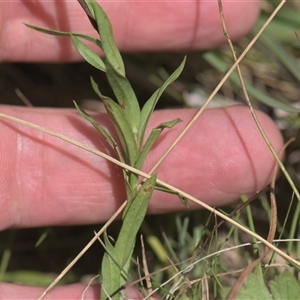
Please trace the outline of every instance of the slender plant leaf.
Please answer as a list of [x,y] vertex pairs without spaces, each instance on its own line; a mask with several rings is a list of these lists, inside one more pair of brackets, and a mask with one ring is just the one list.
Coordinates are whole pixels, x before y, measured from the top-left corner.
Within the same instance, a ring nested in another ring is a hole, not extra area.
[[140,125],[139,127],[140,129],[138,138],[138,142],[140,146],[143,144],[143,138],[145,134],[145,131],[151,115],[158,101],[162,94],[168,86],[178,78],[182,71],[184,67],[186,61],[186,57],[185,56],[183,60],[181,63],[178,68],[174,71],[161,87],[154,92],[153,94],[144,105],[141,111],[140,121]]
[[99,99],[101,99],[103,95],[102,94],[99,88],[97,83],[94,81],[93,77],[90,77],[90,81],[93,89],[96,94],[98,95]]
[[[156,175],[154,175],[146,181],[138,192],[135,198],[130,203],[126,211],[126,215],[124,218],[121,230],[114,248],[114,252],[117,264],[106,254],[102,268],[102,277],[103,275],[102,285],[105,291],[101,291],[101,299],[107,298],[107,294],[112,295],[122,287],[123,283],[122,276],[122,271],[126,274],[128,270],[133,249],[135,244],[136,236],[146,214],[149,202],[155,187],[156,181]],[[122,299],[119,294],[111,299]]]
[[3,279],[4,278],[7,271],[7,267],[8,267],[11,256],[11,249],[6,248],[2,253],[2,256],[0,264],[0,279],[2,283]]
[[[124,158],[126,163],[130,163],[132,159],[137,159],[137,155],[138,151],[137,150],[134,136],[123,115],[123,112],[118,104],[108,97],[102,95],[97,84],[91,76],[91,82],[93,89],[98,96],[102,100],[105,107],[106,111],[109,115],[113,121],[113,124],[116,130],[126,157]],[[130,154],[130,148],[133,151]]]
[[115,151],[118,156],[120,161],[124,163],[124,159],[116,142],[114,139],[106,129],[93,118],[86,112],[74,101],[73,101],[76,108],[80,115],[94,126],[97,131],[103,136],[108,143]]
[[76,37],[84,39],[93,43],[99,47],[100,49],[101,47],[101,43],[99,40],[87,35],[79,33],[73,33],[55,30],[53,30],[45,28],[32,25],[25,23],[24,24],[24,25],[31,29],[32,29],[45,34],[57,36],[70,37],[71,34]]
[[125,284],[127,277],[128,279],[128,275],[127,271],[126,274],[123,266],[120,265],[118,261],[118,257],[116,255],[116,250],[114,246],[111,243],[107,235],[107,231],[103,234],[104,238],[104,244],[102,241],[101,243],[109,257],[114,263],[116,267],[117,273],[119,273],[123,279]]
[[[128,276],[128,265],[122,266],[119,264],[118,259],[116,255],[116,250],[108,238],[106,231],[104,234],[104,244],[102,241],[101,243],[104,248],[106,252],[103,258],[102,265],[102,278],[101,283],[103,290],[101,288],[101,295],[102,295],[100,299],[109,299],[108,296],[114,295],[111,299],[123,299],[122,286],[126,283]],[[106,295],[109,291],[111,295]]]
[[106,68],[104,63],[100,56],[92,50],[77,38],[75,35],[71,34],[70,34],[72,42],[75,47],[80,54],[88,63],[101,71],[106,71]]
[[[126,187],[127,197],[128,199],[132,199],[135,194],[137,185],[138,185],[138,177],[133,173],[129,172],[125,169],[123,169],[124,179],[125,177]],[[94,90],[99,97],[101,100],[103,96],[100,91],[96,82],[91,77],[91,83]],[[116,127],[116,131],[118,131],[118,130]],[[128,163],[128,158],[127,161]]]
[[[6,282],[11,282],[15,283],[17,282],[18,284],[44,287],[49,285],[54,279],[55,281],[55,274],[43,272],[34,271],[26,270],[15,270],[17,271],[6,272],[5,275],[1,281]],[[74,281],[74,276],[70,275],[71,276],[65,276],[60,283],[67,284]]]
[[148,179],[147,179],[138,192],[135,198],[130,202],[126,213],[123,217],[123,222],[122,227],[117,240],[115,247],[117,250],[116,254],[121,265],[125,265],[129,258],[133,248],[135,244],[136,235],[145,217],[150,199],[155,188],[156,182],[156,174],[154,174]]
[[114,40],[112,28],[107,16],[103,9],[101,8],[95,0],[89,0],[89,7],[93,9],[93,14],[97,23],[100,37],[101,39],[101,45],[102,49],[105,54],[108,61],[110,62],[114,69],[122,75],[125,76],[125,69],[123,61],[119,51],[116,45]]
[[79,0],[78,0],[79,4],[80,4],[87,15],[89,19],[91,24],[98,33],[98,27],[97,22],[96,22],[94,13],[93,9],[90,4],[89,1]]
[[113,123],[116,130],[126,156],[124,158],[127,163],[133,166],[137,159],[138,155],[138,151],[136,146],[136,142],[132,131],[124,118],[123,112],[119,105],[112,100],[108,97],[102,95],[101,98],[105,106],[106,110],[110,117]]
[[124,118],[127,122],[133,133],[137,140],[139,128],[140,120],[140,109],[138,101],[134,92],[128,79],[114,69],[110,62],[106,60],[106,70],[107,78],[111,86],[119,104],[123,112]]
[[152,130],[144,145],[142,150],[135,165],[135,166],[137,169],[141,169],[142,165],[143,165],[144,161],[148,154],[150,150],[162,132],[165,128],[171,128],[175,126],[177,124],[182,121],[181,119],[177,118],[177,119],[167,122],[162,123],[153,129]]
[[122,287],[120,274],[119,269],[119,268],[112,259],[107,253],[105,253],[102,260],[101,271],[102,278],[101,283],[101,294],[100,299],[106,299],[119,300],[123,299],[123,297],[120,288]]
[[[245,80],[245,85],[247,89],[247,92],[258,100],[267,105],[271,107],[283,110],[289,112],[300,112],[300,109],[294,108],[290,106],[278,101],[259,90],[254,87]],[[210,64],[214,67],[221,72],[225,72],[228,69],[226,64],[215,54],[212,52],[207,52],[203,54],[203,58]],[[230,77],[230,79],[235,85],[240,86],[240,82],[237,74],[236,73],[232,73]]]
[[189,208],[189,202],[187,198],[182,196],[181,194],[177,194],[178,197],[181,203],[187,208]]
[[[124,300],[123,294],[126,283],[128,279],[128,274],[124,271],[129,269],[130,264],[130,260],[128,260],[128,263],[122,268],[116,263],[108,253],[105,253],[103,257],[102,264],[102,273],[101,288],[101,292],[100,299]],[[131,253],[130,257],[133,254]]]
[[157,184],[156,184],[155,188],[156,190],[164,192],[178,196],[179,199],[182,204],[187,208],[189,208],[189,204],[188,199],[183,196],[180,194],[176,192],[161,185]]

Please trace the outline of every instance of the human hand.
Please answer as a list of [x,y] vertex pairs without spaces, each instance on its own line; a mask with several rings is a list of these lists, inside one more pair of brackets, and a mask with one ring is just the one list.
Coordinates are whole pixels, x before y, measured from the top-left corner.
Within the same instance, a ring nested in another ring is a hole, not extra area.
[[[119,169],[100,158],[85,152],[51,136],[45,135],[32,129],[17,125],[1,120],[0,143],[1,162],[0,189],[1,209],[0,228],[82,224],[95,223],[107,220],[125,199],[125,191],[121,189],[122,182]],[[274,167],[274,161],[254,124],[247,108],[239,107],[231,107],[222,109],[207,110],[199,120],[172,152],[158,170],[159,178],[193,195],[209,204],[218,206],[230,203],[237,199],[240,194],[253,194],[269,183],[271,174]],[[102,3],[112,20],[119,45],[125,50],[198,48],[203,39],[203,35],[194,34],[194,39],[186,36],[195,28],[195,21],[186,15],[182,15],[184,11],[194,12],[196,4],[191,2],[181,3],[128,3]],[[101,151],[106,151],[98,135],[74,110],[36,109],[9,107],[2,107],[0,111],[51,129],[93,146]],[[5,30],[9,30],[16,36],[22,29],[15,27],[13,23],[10,29],[4,27],[0,39],[8,41],[6,49],[2,49],[0,56],[7,60],[61,60],[78,58],[68,43],[61,45],[55,37],[51,38],[28,31],[23,40],[20,36],[14,49],[12,37],[5,36]],[[67,2],[65,10],[53,10],[53,17],[45,13],[47,7],[57,8],[64,3],[19,3],[18,10],[8,11],[16,4],[12,3],[3,4],[2,15],[6,18],[51,28],[60,18],[69,24],[69,28],[59,28],[67,30],[86,32],[83,21],[76,24],[67,19],[66,12],[86,20],[77,2]],[[165,135],[154,149],[145,164],[145,170],[150,169],[196,112],[192,110],[171,110],[157,111],[151,120],[150,128],[164,120],[180,117],[183,121]],[[204,33],[207,25],[215,34],[209,34],[204,47],[215,46],[223,39],[221,30],[215,25],[219,23],[217,6],[212,14],[200,14],[213,4],[209,2],[199,2],[199,22]],[[223,8],[233,13],[226,18],[234,20],[245,12],[242,32],[240,25],[231,29],[231,36],[239,35],[250,25],[256,16],[258,3],[225,3]],[[0,287],[0,299],[16,298],[21,299],[35,299],[43,292],[41,288],[16,286],[2,283]],[[162,202],[160,192],[155,192],[150,202],[149,213],[160,213],[182,209],[182,204],[173,196],[165,194]],[[79,299],[85,286],[77,284],[53,289],[45,299]],[[258,113],[261,122],[276,150],[282,148],[282,138],[272,121],[262,113]],[[31,52],[26,51],[25,38],[30,41],[30,34],[39,39],[35,47],[31,44]],[[89,289],[87,299],[98,299],[99,287],[94,286]],[[168,22],[160,16],[164,25],[159,25],[159,15],[164,11],[170,11]],[[97,120],[110,126],[106,115],[100,115]],[[127,5],[139,9],[139,14],[125,9]],[[141,20],[133,20],[126,17],[125,12]],[[39,7],[41,13],[39,19],[35,5]],[[175,170],[189,170],[178,175]],[[120,9],[122,18],[115,17]],[[148,28],[153,23],[157,28]],[[9,16],[13,12],[20,15]],[[178,22],[179,17],[183,17],[182,22]],[[42,23],[42,19],[47,19],[47,23]],[[135,38],[142,35],[145,39]],[[67,46],[64,51],[60,46]],[[143,9],[148,13],[143,15]],[[142,16],[149,18],[148,22]]]

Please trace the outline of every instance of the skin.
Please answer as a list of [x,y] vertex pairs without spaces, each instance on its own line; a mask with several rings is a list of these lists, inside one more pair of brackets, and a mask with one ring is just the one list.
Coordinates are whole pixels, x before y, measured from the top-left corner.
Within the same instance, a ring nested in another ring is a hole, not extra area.
[[[125,191],[121,189],[120,170],[104,160],[55,138],[26,127],[0,119],[1,124],[0,139],[1,166],[0,179],[0,229],[56,225],[66,225],[98,223],[107,220],[125,199]],[[237,106],[219,109],[207,110],[159,168],[159,178],[193,195],[211,205],[219,206],[235,202],[241,193],[251,195],[269,184],[274,166],[274,160],[261,137],[247,108]],[[111,19],[118,45],[124,51],[142,51],[204,49],[216,46],[224,42],[216,3],[211,1],[195,2],[129,2],[103,2],[103,6]],[[31,31],[23,26],[22,22],[64,30],[94,33],[78,3],[74,1],[47,2],[8,1],[0,3],[0,61],[72,61],[80,59],[67,39],[59,39]],[[6,106],[0,106],[1,112],[29,121],[59,132],[107,153],[97,133],[73,110],[19,108]],[[224,11],[231,37],[235,39],[247,33],[258,15],[258,2],[251,1],[239,2],[224,1]],[[196,110],[167,110],[155,112],[151,120],[150,128],[164,121],[179,117],[184,121],[173,129],[166,132],[151,152],[143,170],[149,170],[194,115]],[[0,283],[0,299],[37,299],[44,289]],[[163,196],[159,192],[155,192],[149,208],[149,213],[161,213],[183,209],[182,204],[174,196]],[[54,288],[44,299],[80,299],[85,285],[76,284]],[[268,116],[258,111],[259,118],[276,151],[282,148],[283,140],[276,126]],[[99,286],[93,286],[87,292],[86,299],[99,299]],[[109,122],[105,115],[96,115],[99,121],[110,128]],[[138,297],[134,290],[127,290],[127,296]],[[175,170],[188,170],[179,175]]]

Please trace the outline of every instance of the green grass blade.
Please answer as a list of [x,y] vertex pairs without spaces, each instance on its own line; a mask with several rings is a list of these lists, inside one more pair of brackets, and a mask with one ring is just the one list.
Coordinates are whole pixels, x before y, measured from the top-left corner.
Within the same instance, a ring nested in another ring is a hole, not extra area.
[[[295,28],[299,28],[300,26],[295,26],[291,24],[290,24],[285,20],[282,18],[276,18],[271,22],[265,30],[263,34],[267,36],[275,41],[280,43],[283,44],[287,44],[295,48],[300,48],[300,45],[295,36]],[[266,17],[262,15],[257,22],[255,26],[252,31],[252,34],[255,35],[265,23],[267,21],[267,17]],[[300,21],[299,14],[299,13],[295,11],[296,15],[297,13],[297,17]]]
[[300,81],[300,68],[296,59],[279,43],[273,40],[263,33],[260,38],[261,43],[265,46],[268,52],[268,53],[272,53],[289,71],[297,80],[299,83]]
[[[25,270],[20,269],[15,271],[7,272],[6,273],[2,281],[5,282],[17,283],[20,285],[35,286],[39,286],[44,287],[49,285],[54,280],[56,276],[54,273],[38,272],[39,271]],[[66,284],[70,283],[75,279],[71,277],[73,276],[71,275],[64,277],[60,284]]]
[[[300,112],[300,109],[294,108],[290,106],[278,101],[259,90],[254,87],[245,80],[245,85],[247,89],[247,92],[258,100],[267,105],[271,107],[283,110],[289,112]],[[215,54],[211,52],[208,52],[203,55],[204,59],[210,64],[214,67],[221,72],[225,72],[228,68],[226,64]],[[230,77],[230,79],[235,85],[240,86],[240,82],[237,74],[236,73],[232,73]]]
[[290,25],[291,28],[293,28],[293,30],[300,28],[300,21],[299,14],[299,10],[295,9],[291,7],[286,6],[282,8],[278,13],[275,20],[272,21],[274,21],[277,19],[281,21],[286,24]]
[[74,46],[80,54],[88,63],[101,71],[106,71],[106,69],[105,65],[103,61],[99,56],[99,55],[92,50],[77,38],[75,35],[71,34],[70,34],[72,42]]
[[2,254],[2,256],[0,266],[0,281],[2,282],[4,277],[6,273],[7,268],[11,257],[11,250],[9,249],[5,249]]
[[140,121],[140,125],[139,128],[140,128],[138,140],[140,146],[143,142],[143,139],[147,125],[151,115],[158,101],[162,94],[168,86],[178,78],[182,71],[184,67],[186,61],[186,57],[185,56],[183,60],[181,63],[178,68],[174,71],[161,87],[155,91],[151,97],[148,100],[143,107],[141,111]]

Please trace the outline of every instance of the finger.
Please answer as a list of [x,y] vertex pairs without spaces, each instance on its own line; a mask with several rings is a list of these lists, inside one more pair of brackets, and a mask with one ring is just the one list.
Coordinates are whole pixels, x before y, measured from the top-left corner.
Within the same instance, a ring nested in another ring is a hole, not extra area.
[[[47,300],[48,299],[54,300],[57,299],[66,299],[64,300],[70,299],[74,300],[87,299],[85,300],[99,299],[99,286],[91,285],[86,291],[87,285],[81,284],[71,284],[67,286],[58,286],[53,288],[43,299]],[[17,285],[14,284],[0,283],[0,300],[15,299],[27,299],[25,300],[37,299],[41,296],[45,289],[41,287],[33,287]],[[132,288],[126,288],[125,291],[124,297],[129,297],[125,299],[135,299],[137,300],[145,298],[136,290]]]
[[[217,1],[195,1],[157,2],[134,1],[102,2],[101,4],[111,20],[114,30],[114,34],[118,45],[122,51],[137,51],[203,49],[214,47],[225,41],[221,25]],[[48,28],[66,31],[79,32],[95,36],[95,32],[77,1],[1,1],[0,6],[1,11],[0,22],[0,60],[19,61],[61,61],[78,60],[79,56],[68,38],[57,38],[36,32],[25,27],[23,23],[27,23]],[[224,1],[223,6],[228,29],[231,38],[235,39],[245,34],[253,25],[258,15],[259,1]]]
[[[0,228],[92,223],[105,221],[112,215],[125,199],[125,194],[121,169],[101,158],[51,136],[23,126],[1,120],[0,141],[1,164],[0,183],[0,193],[1,205]],[[174,149],[158,169],[159,178],[187,192],[211,205],[217,206],[232,203],[242,194],[252,194],[262,189],[269,183],[274,165],[274,160],[258,131],[247,108],[240,106],[219,109],[207,110]],[[95,130],[73,110],[41,109],[31,109],[12,107],[1,107],[2,112],[33,122],[71,137],[107,153],[109,149]],[[193,109],[185,110],[164,110],[154,113],[149,128],[168,120],[179,117],[184,121],[171,130],[165,130],[149,155],[144,168],[147,172],[185,127],[195,113]],[[182,209],[182,205],[175,196],[155,192],[150,202],[149,213],[160,213]],[[262,125],[277,151],[282,147],[282,138],[273,122],[263,113],[257,112]],[[107,127],[112,128],[105,114],[101,114],[97,119]]]

